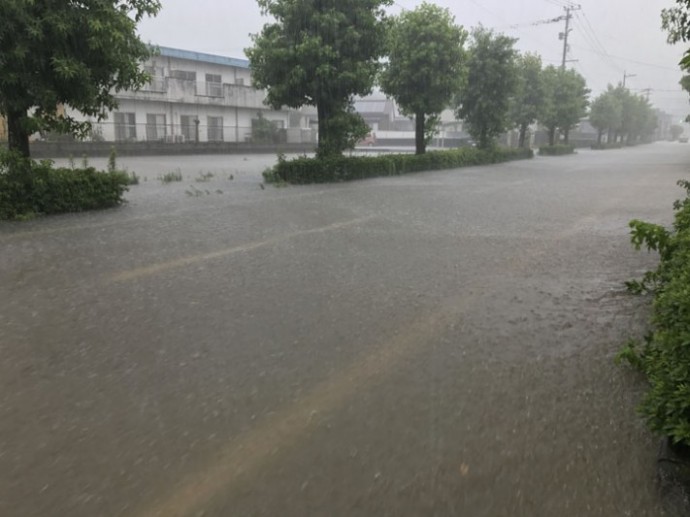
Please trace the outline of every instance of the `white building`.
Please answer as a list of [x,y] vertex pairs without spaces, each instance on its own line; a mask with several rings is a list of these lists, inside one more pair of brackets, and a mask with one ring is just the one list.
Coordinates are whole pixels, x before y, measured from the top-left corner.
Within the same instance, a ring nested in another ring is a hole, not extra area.
[[159,47],[159,53],[144,65],[153,78],[149,85],[138,91],[124,91],[114,94],[120,106],[104,121],[93,124],[93,140],[130,142],[147,141],[179,143],[190,142],[244,142],[252,140],[252,127],[260,117],[271,122],[276,130],[275,135],[284,134],[281,138],[287,139],[287,132],[278,131],[289,127],[290,113],[286,110],[276,111],[265,105],[266,92],[253,88],[248,61],[244,60],[164,47]]

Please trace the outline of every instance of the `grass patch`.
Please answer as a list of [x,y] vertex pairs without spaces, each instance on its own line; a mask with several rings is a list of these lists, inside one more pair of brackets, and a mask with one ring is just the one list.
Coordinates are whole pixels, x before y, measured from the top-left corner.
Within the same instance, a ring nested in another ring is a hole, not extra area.
[[183,181],[182,171],[178,168],[178,169],[169,172],[162,175],[158,178],[163,184],[167,184],[175,182],[179,182]]

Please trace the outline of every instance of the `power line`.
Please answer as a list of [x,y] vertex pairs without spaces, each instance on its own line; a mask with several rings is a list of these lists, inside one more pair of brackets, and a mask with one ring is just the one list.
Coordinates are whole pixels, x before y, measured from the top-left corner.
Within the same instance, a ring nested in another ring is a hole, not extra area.
[[[605,54],[613,59],[623,61],[629,62],[643,66],[680,72],[679,68],[674,68],[662,65],[651,63],[641,61],[611,54]],[[577,45],[572,45],[583,50],[599,54],[603,54],[603,52],[588,48]]]
[[582,33],[583,37],[597,54],[601,57],[603,62],[609,66],[618,69],[620,72],[624,70],[615,63],[598,37],[584,11],[581,18],[577,13],[576,16],[581,25]]

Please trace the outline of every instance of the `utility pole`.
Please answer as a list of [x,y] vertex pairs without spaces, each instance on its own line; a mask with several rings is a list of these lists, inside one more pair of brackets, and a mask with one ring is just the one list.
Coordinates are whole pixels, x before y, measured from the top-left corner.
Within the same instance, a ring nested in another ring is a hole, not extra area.
[[561,69],[565,70],[567,59],[568,49],[569,51],[568,43],[569,35],[572,30],[570,27],[570,22],[572,18],[572,12],[583,9],[580,5],[569,4],[568,6],[564,8],[566,12],[565,21],[566,23],[565,32],[560,34],[560,39],[562,39],[564,43],[563,46],[563,53]]
[[637,74],[627,74],[627,71],[624,71],[623,83],[622,84],[625,89],[626,86],[627,78],[637,77]]

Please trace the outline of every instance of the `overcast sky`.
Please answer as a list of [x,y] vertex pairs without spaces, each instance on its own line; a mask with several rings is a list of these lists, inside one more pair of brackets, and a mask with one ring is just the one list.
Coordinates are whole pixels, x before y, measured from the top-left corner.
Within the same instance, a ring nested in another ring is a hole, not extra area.
[[[600,93],[608,83],[616,84],[622,80],[625,72],[636,75],[627,79],[628,87],[638,91],[652,87],[651,102],[680,119],[689,113],[688,95],[679,88],[678,81],[682,75],[677,66],[685,46],[669,46],[660,27],[660,11],[675,4],[672,0],[580,0],[581,10],[575,13],[569,58],[577,61],[569,64],[585,76],[594,95]],[[250,45],[250,34],[259,32],[270,19],[262,17],[255,0],[162,0],[163,9],[156,18],[143,21],[139,28],[143,39],[155,44],[234,57],[244,57],[243,49]],[[469,29],[481,23],[519,39],[517,46],[520,50],[539,53],[546,64],[560,64],[563,46],[558,34],[564,30],[564,22],[534,26],[533,22],[556,18],[564,13],[565,0],[435,0],[436,4],[449,8],[456,18],[457,23]],[[395,14],[420,4],[419,0],[398,0],[390,12]]]

